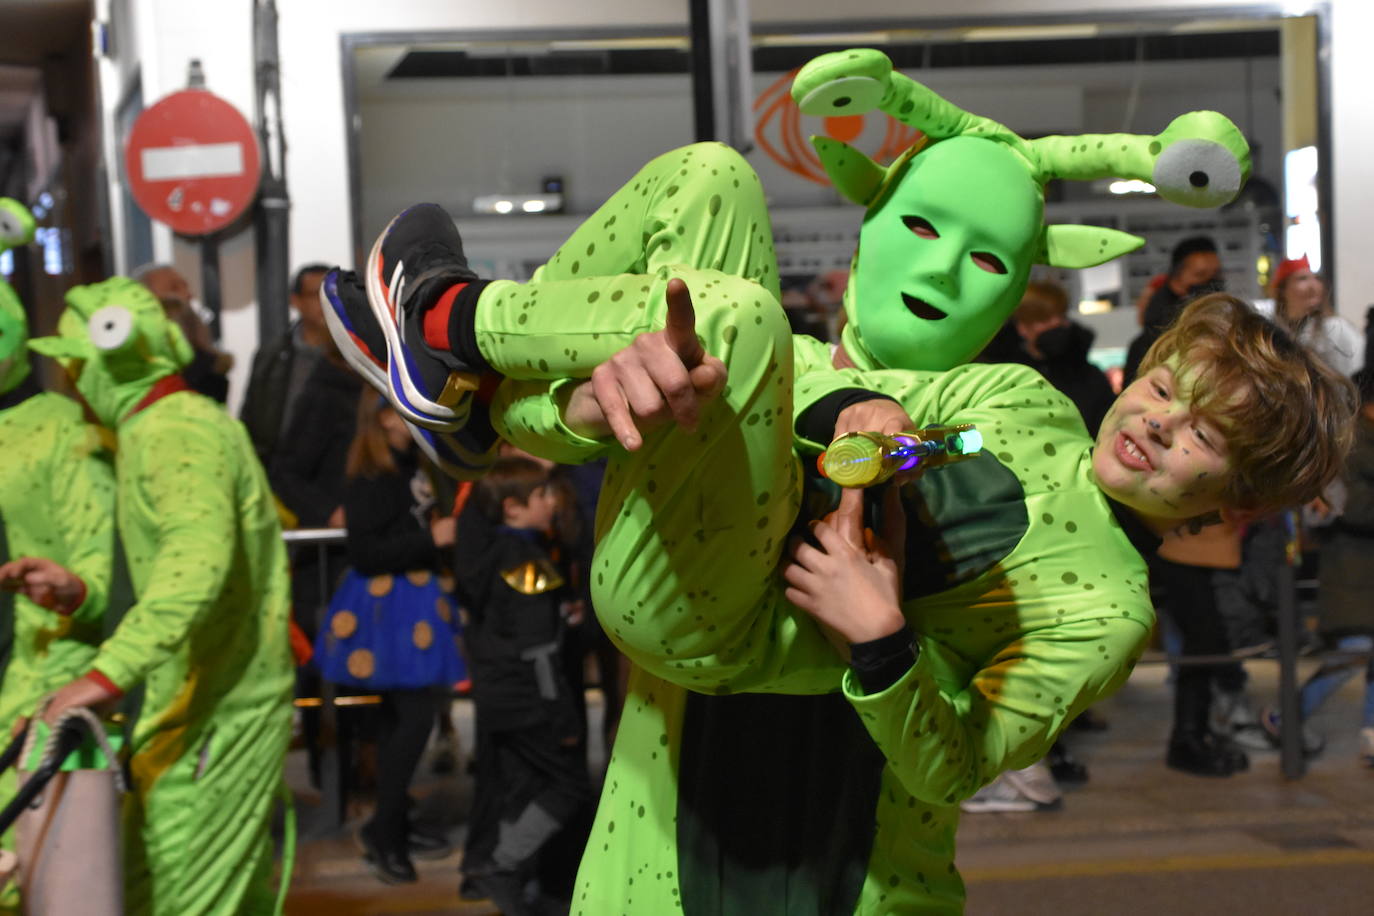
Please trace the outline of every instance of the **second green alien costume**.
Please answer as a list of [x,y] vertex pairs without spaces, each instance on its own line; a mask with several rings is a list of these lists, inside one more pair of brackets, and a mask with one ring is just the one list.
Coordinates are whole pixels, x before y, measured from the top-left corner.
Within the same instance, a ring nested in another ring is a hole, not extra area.
[[288,647],[289,582],[283,544],[271,493],[244,429],[211,401],[182,390],[175,372],[190,358],[190,348],[152,295],[132,280],[117,278],[69,291],[57,337],[35,339],[30,346],[63,362],[95,414],[118,433],[118,522],[137,601],[97,652],[90,667],[122,691],[143,683],[146,696],[132,742],[133,791],[125,809],[126,909],[134,914],[272,913],[270,815],[281,781],[290,724],[293,664]]

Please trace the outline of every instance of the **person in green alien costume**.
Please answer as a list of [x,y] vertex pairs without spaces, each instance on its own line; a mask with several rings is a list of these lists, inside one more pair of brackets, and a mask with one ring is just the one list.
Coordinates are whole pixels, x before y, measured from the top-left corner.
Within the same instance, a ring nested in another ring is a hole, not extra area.
[[[68,397],[39,391],[30,376],[26,311],[10,285],[0,279],[0,455],[0,530],[0,589],[11,593],[26,583],[34,594],[0,595],[10,639],[0,692],[0,735],[9,736],[17,720],[32,713],[43,696],[87,671],[103,635],[102,624],[112,572],[114,477],[95,427],[85,421],[80,404]],[[35,221],[20,202],[0,197],[0,249],[8,249],[31,241]],[[6,561],[22,557],[46,557],[72,571],[72,577],[59,583],[48,580],[34,564]],[[11,798],[17,791],[16,771],[11,767],[0,774],[0,798]],[[12,848],[12,833],[5,834],[6,848]]]
[[145,698],[131,741],[132,788],[124,815],[126,912],[133,914],[272,913],[270,814],[279,791],[290,726],[293,663],[288,645],[289,583],[284,547],[271,493],[244,429],[215,403],[187,390],[177,372],[193,355],[179,329],[167,320],[157,299],[136,281],[116,277],[68,291],[56,336],[33,339],[28,346],[61,362],[95,416],[117,433],[117,521],[137,601],[99,647],[84,674],[57,690],[43,715],[51,722],[73,706],[96,706],[142,684]]
[[[846,304],[850,320],[840,351],[790,335],[777,303],[778,279],[762,191],[748,164],[726,147],[702,143],[656,158],[592,215],[528,284],[477,280],[467,268],[454,228],[437,206],[403,211],[376,242],[363,277],[333,271],[322,286],[327,321],[344,355],[446,454],[477,455],[471,420],[479,403],[498,433],[531,452],[570,463],[608,454],[592,583],[602,625],[637,665],[573,902],[576,912],[914,912],[958,910],[963,889],[952,863],[959,802],[1003,770],[1037,760],[1069,719],[1124,681],[1153,624],[1143,566],[1096,485],[1088,436],[1071,405],[1034,373],[1015,367],[948,369],[978,351],[1018,301],[1032,262],[1087,267],[1138,245],[1140,240],[1095,227],[1043,226],[1041,184],[1053,177],[1161,177],[1180,145],[1195,152],[1184,188],[1160,182],[1185,203],[1224,203],[1249,167],[1243,140],[1224,117],[1194,112],[1155,137],[1108,135],[1022,141],[998,125],[966,115],[883,64],[879,52],[848,52],[809,64],[794,89],[805,109],[861,95],[939,139],[884,169],[827,140],[817,146],[845,195],[868,206]],[[905,429],[913,422],[976,422],[989,447],[979,458],[928,474],[900,491],[909,520],[902,611],[917,637],[896,682],[868,696],[807,613],[787,599],[776,568],[803,499],[804,456],[848,429]],[[627,416],[672,413],[683,422],[644,438]],[[664,298],[685,296],[684,279],[697,310],[665,315]],[[485,389],[483,373],[502,377],[488,403],[453,392]],[[1195,514],[1185,500],[1155,509],[1175,520]],[[645,381],[667,352],[677,371]],[[1232,186],[1202,200],[1201,185]],[[692,393],[714,401],[697,413]],[[585,408],[593,392],[604,416]]]

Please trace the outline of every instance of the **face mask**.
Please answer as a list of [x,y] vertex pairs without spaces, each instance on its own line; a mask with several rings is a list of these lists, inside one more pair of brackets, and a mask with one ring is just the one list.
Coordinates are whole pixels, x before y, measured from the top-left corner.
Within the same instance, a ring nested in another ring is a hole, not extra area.
[[1210,280],[1195,285],[1189,288],[1186,298],[1189,300],[1195,299],[1209,294],[1223,291],[1225,287],[1224,277],[1219,275]]

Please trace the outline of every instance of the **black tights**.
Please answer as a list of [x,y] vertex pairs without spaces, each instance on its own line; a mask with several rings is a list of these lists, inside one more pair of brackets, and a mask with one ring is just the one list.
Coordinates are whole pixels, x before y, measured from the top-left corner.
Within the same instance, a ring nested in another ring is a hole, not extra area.
[[370,831],[380,846],[404,849],[408,832],[408,786],[434,726],[438,697],[431,688],[412,690],[395,690],[383,692],[380,714],[378,752],[377,801]]
[[[1226,655],[1231,649],[1225,621],[1218,607],[1215,577],[1219,570],[1205,567],[1186,566],[1157,558],[1153,570],[1165,590],[1168,610],[1182,637],[1182,653],[1184,657]],[[1176,673],[1174,734],[1200,735],[1207,731],[1214,681],[1234,682],[1236,666],[1233,662],[1215,665],[1180,664]]]

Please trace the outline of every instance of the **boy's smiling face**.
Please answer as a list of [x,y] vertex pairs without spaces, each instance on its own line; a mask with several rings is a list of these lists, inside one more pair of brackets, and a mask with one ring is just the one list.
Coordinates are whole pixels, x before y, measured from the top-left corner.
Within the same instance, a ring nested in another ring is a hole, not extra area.
[[1183,520],[1221,508],[1232,465],[1223,428],[1216,421],[1197,412],[1192,405],[1196,372],[1183,368],[1176,357],[1152,369],[1123,390],[1104,419],[1093,452],[1093,470],[1103,492],[1149,519]]

